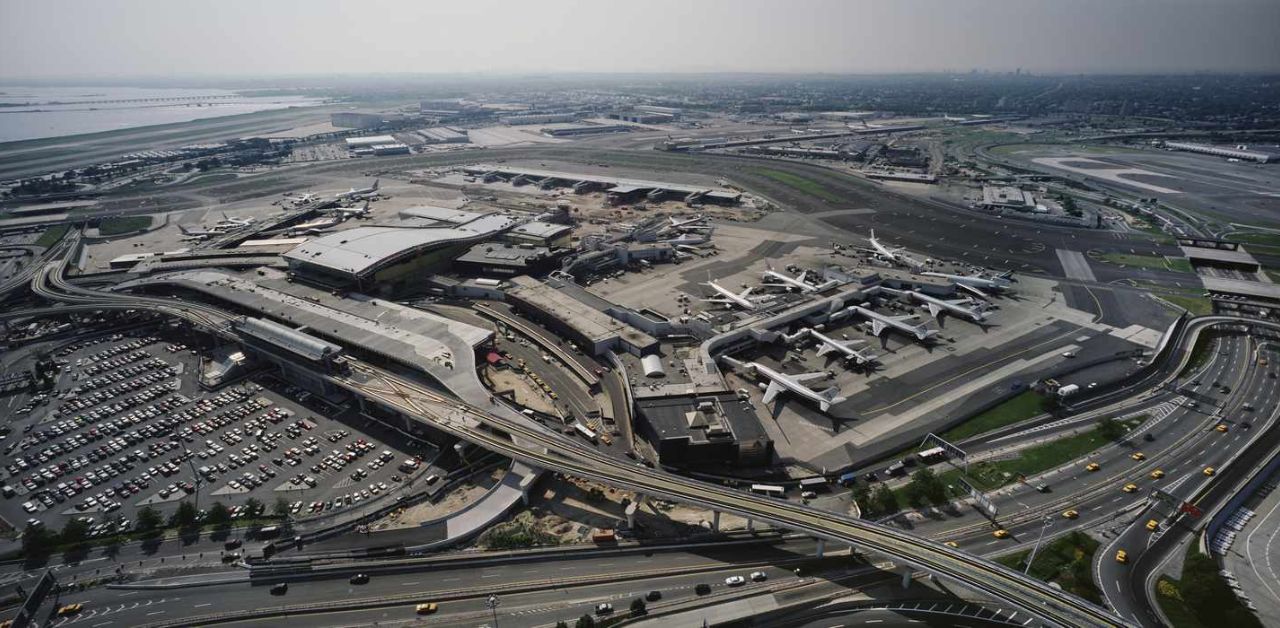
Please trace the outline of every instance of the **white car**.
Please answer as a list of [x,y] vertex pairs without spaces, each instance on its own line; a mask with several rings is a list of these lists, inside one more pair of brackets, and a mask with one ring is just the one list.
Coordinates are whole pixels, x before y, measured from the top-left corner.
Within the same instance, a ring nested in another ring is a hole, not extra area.
[[765,572],[759,571],[755,571],[750,574],[750,579],[754,582],[762,582],[766,580],[768,576]]
[[745,584],[746,579],[741,576],[732,576],[725,579],[725,584],[732,587],[735,586],[739,586]]

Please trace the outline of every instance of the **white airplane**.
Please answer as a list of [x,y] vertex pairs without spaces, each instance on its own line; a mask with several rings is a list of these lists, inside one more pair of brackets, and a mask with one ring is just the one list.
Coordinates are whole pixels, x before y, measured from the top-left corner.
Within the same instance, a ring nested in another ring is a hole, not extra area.
[[224,211],[222,214],[223,220],[215,224],[219,227],[234,228],[246,227],[253,223],[254,219],[250,217],[246,218],[237,218],[229,217]]
[[834,285],[836,281],[829,281],[816,286],[805,281],[809,271],[803,271],[797,276],[793,277],[775,270],[770,262],[766,260],[767,269],[762,274],[762,279],[767,282],[766,286],[784,287],[806,293],[820,292],[829,288]]
[[680,220],[673,216],[669,217],[670,227],[675,228],[679,228],[694,225],[701,225],[709,219],[701,215],[698,215],[685,220]]
[[753,288],[745,288],[741,293],[735,293],[728,289],[721,286],[713,281],[707,281],[704,285],[708,286],[721,296],[717,298],[704,298],[703,301],[708,302],[720,303],[732,306],[736,306],[748,310],[752,310],[756,308],[756,303],[748,298]]
[[944,300],[913,290],[897,290],[881,287],[884,291],[901,296],[905,296],[912,300],[926,305],[931,315],[936,319],[943,312],[968,319],[973,322],[980,323],[984,321],[986,316],[985,311],[970,299],[960,299]]
[[813,329],[809,329],[809,335],[819,342],[819,347],[817,351],[819,357],[835,351],[842,353],[845,360],[853,361],[857,365],[864,365],[877,360],[876,356],[852,348],[865,342],[861,340],[837,340],[829,337]]
[[879,336],[887,329],[892,329],[913,337],[920,341],[924,341],[938,333],[938,331],[924,326],[907,322],[919,318],[915,315],[894,317],[884,315],[859,305],[855,305],[847,308],[844,312],[859,315],[871,322],[873,335]]
[[341,207],[330,210],[334,214],[342,216],[345,218],[368,218],[370,213],[369,202],[366,200],[365,204],[359,208],[347,208]]
[[991,277],[987,277],[980,274],[966,275],[958,275],[929,271],[920,274],[927,276],[945,279],[951,282],[958,287],[982,299],[989,299],[988,291],[1001,292],[1009,290],[1011,285],[1010,271]]
[[670,244],[674,246],[687,245],[695,245],[707,243],[711,240],[713,229],[703,233],[689,233],[683,234],[677,237],[661,240],[661,243]]
[[287,196],[285,200],[298,204],[303,204],[309,202],[318,198],[318,195],[313,193],[305,193],[300,196]]
[[224,229],[216,227],[212,229],[191,229],[179,224],[179,228],[184,237],[183,240],[203,240],[224,234]]
[[357,189],[353,187],[347,192],[337,194],[335,198],[339,200],[350,199],[360,199],[376,195],[379,188],[380,180],[376,178],[374,183],[371,187]]
[[873,248],[869,250],[887,261],[904,265],[909,266],[915,269],[919,269],[923,267],[924,263],[909,256],[902,252],[906,249],[902,247],[894,248],[890,248],[883,245],[876,237],[873,228],[870,232],[869,242]]
[[287,228],[285,232],[291,236],[302,235],[316,235],[332,229],[343,221],[339,216],[328,216],[312,221]]
[[740,366],[753,375],[767,379],[769,383],[764,388],[763,402],[767,404],[772,402],[780,392],[788,391],[802,398],[816,403],[823,412],[828,412],[831,406],[845,401],[846,397],[840,396],[838,388],[834,386],[820,392],[802,384],[802,382],[829,377],[826,372],[814,372],[791,375],[780,373],[763,365],[753,362],[741,363],[729,358],[722,358],[735,366]]

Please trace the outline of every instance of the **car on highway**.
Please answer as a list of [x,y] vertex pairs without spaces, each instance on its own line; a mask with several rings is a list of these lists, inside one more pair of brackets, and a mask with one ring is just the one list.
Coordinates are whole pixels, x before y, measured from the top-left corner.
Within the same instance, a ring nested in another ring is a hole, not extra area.
[[1154,519],[1150,519],[1146,524],[1146,529],[1150,531],[1154,531],[1158,530],[1159,526],[1159,522]]
[[1215,428],[1215,430],[1221,433],[1225,433],[1229,431],[1228,426],[1224,423],[1218,424]]
[[83,610],[83,603],[73,603],[65,605],[58,609],[57,615],[61,617],[65,617],[77,614]]
[[1150,477],[1157,480],[1162,478],[1165,476],[1165,472],[1160,469],[1155,469],[1150,473]]
[[426,603],[421,603],[415,606],[415,610],[416,614],[421,615],[434,614],[438,609],[438,605],[435,603],[430,602]]
[[599,603],[595,608],[595,613],[598,615],[605,615],[610,614],[614,611],[612,604],[606,602],[604,603]]
[[949,547],[955,548],[959,547],[958,543],[954,541],[948,541],[943,544]]
[[1086,471],[1093,472],[1099,471],[1101,467],[1099,463],[1092,462],[1085,466]]
[[700,583],[695,586],[695,593],[698,595],[708,595],[711,591],[711,585],[704,583]]
[[725,584],[732,587],[735,586],[739,586],[745,584],[746,580],[743,576],[731,576],[725,579]]
[[1116,562],[1123,564],[1126,564],[1128,560],[1127,552],[1122,549],[1117,551],[1115,558]]
[[1216,472],[1214,467],[1208,466],[1203,469],[1203,474],[1206,476],[1213,476]]
[[661,591],[657,590],[651,590],[645,595],[645,599],[650,602],[654,602],[659,600],[663,597]]
[[1138,491],[1138,485],[1130,483],[1122,487],[1123,492],[1128,493],[1132,493]]
[[360,585],[367,584],[370,580],[370,576],[366,573],[358,573],[351,576],[349,580],[349,584]]
[[1077,510],[1072,509],[1068,509],[1062,513],[1062,516],[1067,519],[1074,519],[1078,518],[1079,514]]
[[766,581],[768,577],[766,573],[762,571],[754,571],[749,575],[750,579],[754,582],[761,582]]
[[993,532],[993,536],[998,539],[1004,539],[1009,537],[1010,535],[1009,531],[1005,529],[998,529]]
[[1131,455],[1131,459],[1138,461],[1142,461],[1146,459],[1145,453],[1139,452],[1135,452]]
[[272,586],[269,592],[273,595],[283,595],[287,593],[288,589],[288,583],[283,583],[283,582]]

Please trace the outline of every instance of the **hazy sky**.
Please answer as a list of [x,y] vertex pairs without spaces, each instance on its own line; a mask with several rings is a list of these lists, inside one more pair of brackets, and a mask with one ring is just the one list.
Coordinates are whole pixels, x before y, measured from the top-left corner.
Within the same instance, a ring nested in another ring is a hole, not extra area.
[[360,0],[0,0],[0,79],[80,77],[401,73],[622,72],[825,72],[848,73],[1022,68],[1034,72],[1085,72],[1280,71],[1280,0]]

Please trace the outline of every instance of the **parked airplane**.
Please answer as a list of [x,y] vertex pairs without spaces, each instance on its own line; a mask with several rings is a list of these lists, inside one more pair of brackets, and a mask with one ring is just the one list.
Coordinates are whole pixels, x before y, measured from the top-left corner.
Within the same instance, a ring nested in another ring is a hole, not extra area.
[[872,229],[870,233],[869,241],[872,247],[871,249],[864,249],[872,252],[883,259],[887,261],[904,265],[909,266],[917,270],[925,266],[924,262],[919,261],[904,253],[905,248],[901,247],[895,248],[891,248],[887,247],[880,242]]
[[202,240],[214,237],[222,234],[225,230],[217,227],[210,229],[191,229],[179,224],[179,228],[184,237],[183,240]]
[[897,290],[881,287],[884,291],[901,296],[905,296],[912,300],[926,305],[931,315],[936,319],[944,312],[965,318],[976,323],[984,322],[986,315],[985,311],[970,299],[960,299],[944,300],[913,290]]
[[223,220],[216,223],[216,227],[233,228],[237,228],[249,226],[253,223],[254,219],[250,217],[244,218],[237,218],[229,217],[224,211],[222,214]]
[[661,242],[675,246],[684,245],[694,245],[703,244],[710,241],[713,232],[713,228],[703,233],[686,233],[677,237],[661,240]]
[[762,279],[766,282],[766,286],[784,287],[806,293],[821,292],[838,283],[832,280],[816,286],[805,281],[809,271],[803,271],[797,276],[793,277],[775,270],[770,262],[766,260],[767,270],[762,273]]
[[957,275],[928,271],[920,274],[927,276],[945,279],[951,282],[958,287],[973,295],[983,299],[989,299],[989,292],[1000,293],[1011,289],[1011,271],[990,277],[979,274],[967,275]]
[[285,232],[291,236],[304,235],[316,235],[332,229],[343,221],[340,216],[328,216],[309,222],[293,226],[286,229]]
[[827,372],[814,372],[791,375],[777,372],[763,365],[753,362],[742,363],[731,358],[721,358],[734,366],[742,368],[757,377],[761,377],[768,380],[767,386],[761,384],[764,391],[763,400],[765,404],[771,403],[779,393],[787,391],[809,401],[816,403],[823,412],[828,412],[832,406],[844,402],[847,398],[839,395],[838,387],[832,387],[820,392],[806,386],[802,382],[828,377]]
[[863,306],[855,305],[846,308],[845,313],[859,315],[871,322],[873,335],[879,336],[887,329],[892,329],[913,337],[920,341],[924,341],[938,333],[938,331],[924,326],[907,322],[919,318],[915,316],[905,316],[893,317],[878,313]]
[[701,215],[697,215],[692,218],[680,220],[673,216],[669,217],[670,227],[677,228],[694,225],[701,225],[707,221],[707,218]]
[[370,214],[369,202],[367,199],[361,208],[347,208],[341,207],[330,210],[330,212],[347,218],[355,217],[356,218],[368,218]]
[[736,306],[748,310],[752,310],[756,308],[756,303],[747,297],[753,288],[745,288],[741,293],[735,293],[728,289],[721,286],[713,281],[707,281],[704,285],[708,286],[721,296],[717,298],[704,298],[703,301],[725,304],[731,306]]
[[284,199],[297,204],[303,204],[317,199],[319,195],[312,193],[305,193],[300,196],[288,196]]
[[809,329],[808,334],[820,343],[816,355],[822,356],[835,351],[842,353],[845,360],[851,361],[860,366],[877,360],[876,355],[856,350],[852,347],[866,343],[861,340],[837,340],[829,337],[813,329]]
[[374,183],[371,187],[358,189],[353,187],[347,192],[337,194],[335,198],[339,200],[350,199],[360,199],[376,195],[379,188],[380,180],[376,178]]

